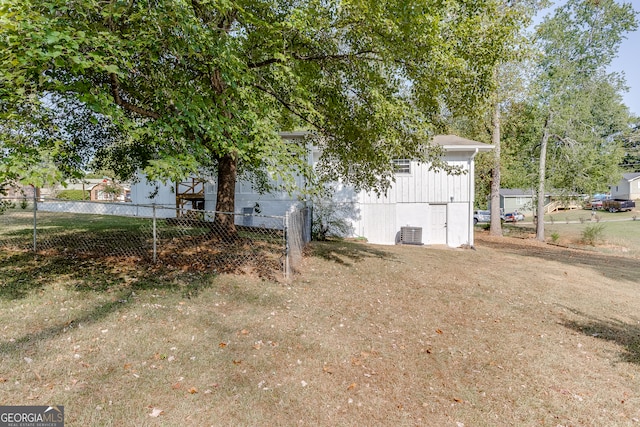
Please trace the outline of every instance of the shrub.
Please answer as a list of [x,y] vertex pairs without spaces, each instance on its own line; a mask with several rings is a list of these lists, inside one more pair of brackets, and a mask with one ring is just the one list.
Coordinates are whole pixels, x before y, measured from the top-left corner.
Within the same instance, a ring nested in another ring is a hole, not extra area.
[[604,240],[603,233],[604,235],[604,228],[605,228],[604,224],[596,224],[594,225],[590,225],[585,228],[582,232],[582,237],[581,239],[583,243],[593,246],[597,245],[595,244]]
[[555,232],[551,234],[551,238],[553,243],[557,243],[560,237],[559,233]]
[[321,241],[325,240],[329,237],[337,237],[342,238],[348,236],[353,231],[349,220],[358,216],[357,208],[351,203],[340,203],[324,199],[318,199],[314,201],[313,210],[312,233],[312,239]]

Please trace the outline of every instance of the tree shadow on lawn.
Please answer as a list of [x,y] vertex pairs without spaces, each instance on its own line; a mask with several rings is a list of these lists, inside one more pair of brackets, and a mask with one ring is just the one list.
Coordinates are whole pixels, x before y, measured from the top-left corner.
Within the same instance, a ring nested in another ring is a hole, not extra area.
[[323,259],[347,266],[353,265],[353,263],[364,260],[366,258],[377,258],[387,260],[392,260],[396,257],[388,252],[357,242],[342,240],[330,240],[322,242],[314,241],[308,246],[308,250],[314,255]]
[[35,291],[44,289],[56,281],[63,285],[78,291],[109,292],[126,292],[156,288],[176,292],[182,292],[185,297],[195,296],[203,287],[211,285],[212,281],[208,279],[216,275],[212,273],[188,272],[141,266],[131,259],[87,259],[67,258],[59,256],[40,256],[28,251],[0,252],[0,299],[15,300],[24,298]]
[[108,302],[99,305],[93,308],[82,315],[69,321],[52,325],[36,332],[28,333],[15,340],[11,341],[0,342],[0,355],[5,354],[22,353],[27,347],[36,347],[44,341],[49,340],[66,332],[81,324],[85,325],[95,323],[106,317],[111,313],[120,309],[130,302],[132,297],[133,291],[129,290],[128,291],[122,290]]
[[566,327],[581,333],[587,336],[613,342],[625,348],[620,357],[622,361],[635,364],[640,366],[640,319],[634,319],[634,323],[627,323],[613,318],[605,319],[599,319],[595,317],[579,311],[565,307],[566,309],[583,318],[583,320],[566,320],[561,323]]
[[[485,246],[499,251],[526,257],[533,257],[551,261],[564,263],[569,265],[585,267],[599,272],[605,277],[618,281],[636,282],[640,276],[640,263],[637,259],[601,253],[584,249],[566,248],[517,238],[507,237],[495,239],[485,239],[481,237],[476,239],[477,246]],[[585,283],[595,281],[597,277],[585,277]]]
[[263,290],[247,289],[238,284],[215,280],[216,275],[211,273],[195,273],[180,271],[169,271],[154,269],[127,269],[123,276],[114,271],[115,264],[104,261],[67,259],[55,257],[42,257],[26,251],[9,254],[0,252],[0,299],[12,301],[19,300],[38,290],[43,290],[55,281],[76,291],[101,293],[109,295],[108,301],[100,303],[88,309],[71,320],[55,323],[40,330],[28,333],[12,341],[0,342],[0,354],[17,353],[68,332],[79,324],[88,325],[97,323],[112,313],[130,306],[136,302],[134,294],[144,290],[160,290],[181,295],[181,299],[196,297],[200,291],[213,286],[223,295],[233,301],[255,306],[280,306],[284,301],[272,296],[265,296]]

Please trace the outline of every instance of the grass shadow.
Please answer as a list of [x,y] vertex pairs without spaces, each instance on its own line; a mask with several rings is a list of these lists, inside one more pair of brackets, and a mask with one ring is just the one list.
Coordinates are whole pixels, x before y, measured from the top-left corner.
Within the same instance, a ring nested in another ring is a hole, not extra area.
[[353,265],[353,263],[361,261],[367,258],[378,258],[387,260],[391,260],[395,258],[393,255],[385,251],[357,242],[342,240],[331,240],[322,242],[314,241],[309,246],[309,250],[311,255],[319,257],[323,259],[347,266]]
[[55,324],[36,332],[26,334],[14,341],[10,341],[0,342],[0,354],[7,354],[20,353],[26,348],[32,346],[38,346],[41,342],[52,339],[65,333],[81,324],[93,324],[103,319],[111,313],[120,309],[128,303],[132,296],[133,291],[121,291],[110,301],[96,306],[82,315],[70,321]]
[[561,323],[566,327],[588,336],[616,343],[625,349],[621,355],[621,361],[640,365],[640,318],[633,323],[626,323],[617,319],[610,318],[606,319],[599,319],[593,316],[571,309],[567,309],[584,319],[580,320],[566,320]]

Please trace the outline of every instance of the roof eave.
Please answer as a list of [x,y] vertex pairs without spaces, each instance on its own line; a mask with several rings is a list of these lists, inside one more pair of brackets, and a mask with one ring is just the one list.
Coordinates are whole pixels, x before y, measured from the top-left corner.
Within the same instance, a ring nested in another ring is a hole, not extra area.
[[466,152],[479,150],[477,151],[481,152],[488,152],[494,149],[496,147],[493,145],[484,144],[480,145],[442,145],[443,149],[448,152]]

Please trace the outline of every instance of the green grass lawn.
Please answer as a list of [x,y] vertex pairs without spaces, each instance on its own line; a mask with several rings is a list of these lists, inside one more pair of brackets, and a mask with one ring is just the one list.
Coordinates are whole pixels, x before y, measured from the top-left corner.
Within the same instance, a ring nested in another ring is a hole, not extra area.
[[[607,211],[596,211],[593,215],[591,210],[572,210],[556,212],[545,216],[545,237],[547,242],[608,253],[636,257],[640,257],[640,216],[638,211],[611,213]],[[508,223],[503,223],[503,232],[505,236],[534,237],[536,232],[535,225],[529,216],[522,222],[516,224]],[[595,227],[602,227],[601,238],[595,245],[587,244],[583,239],[585,231]],[[478,228],[488,228],[488,224],[482,224]]]
[[558,244],[575,245],[582,245],[584,232],[590,227],[602,227],[602,239],[592,248],[603,252],[640,257],[640,218],[637,211],[612,213],[605,211],[596,211],[594,216],[590,210],[574,210],[572,211],[561,211],[545,217],[545,236],[548,240],[554,236]]

